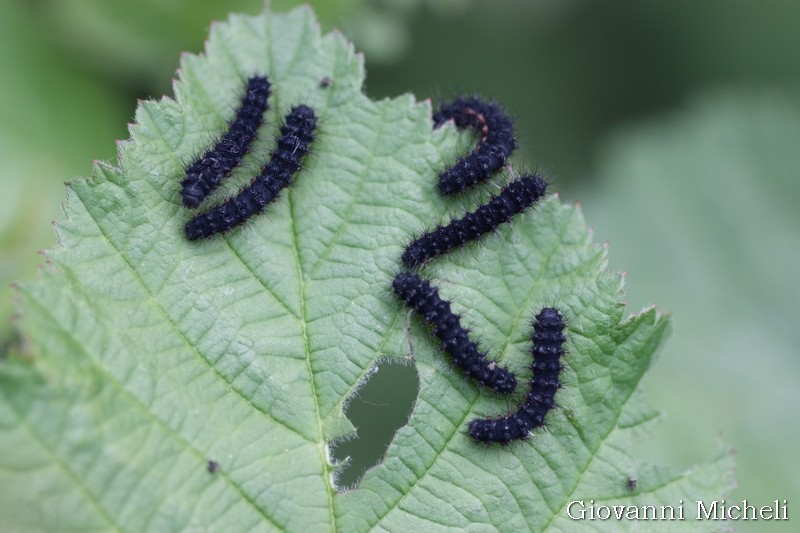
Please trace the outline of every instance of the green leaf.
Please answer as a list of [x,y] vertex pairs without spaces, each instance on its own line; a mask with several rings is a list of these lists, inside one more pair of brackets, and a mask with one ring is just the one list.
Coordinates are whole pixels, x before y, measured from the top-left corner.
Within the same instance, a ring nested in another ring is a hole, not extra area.
[[[674,332],[647,387],[669,414],[651,446],[662,460],[682,465],[702,457],[714,444],[709,432],[720,432],[737,450],[737,500],[768,501],[800,493],[800,478],[794,465],[795,447],[789,443],[800,442],[800,426],[785,422],[795,418],[800,399],[798,349],[800,338],[796,265],[800,264],[800,219],[796,205],[800,194],[800,160],[796,147],[800,132],[800,98],[774,90],[719,90],[694,98],[681,113],[627,130],[606,147],[600,168],[602,189],[586,207],[599,235],[615,235],[613,260],[631,270],[627,281],[631,304],[643,303],[643,294],[674,312]],[[752,522],[737,524],[737,531],[761,531],[763,526]],[[682,394],[674,394],[678,374]]]
[[[494,235],[428,267],[427,272],[489,349],[527,379],[529,320],[542,305],[558,305],[570,320],[564,385],[544,431],[506,448],[476,446],[464,433],[469,418],[507,411],[508,400],[487,396],[450,369],[422,326],[392,296],[390,286],[404,243],[420,229],[488,195],[446,202],[435,193],[435,175],[474,141],[449,126],[432,132],[430,102],[418,103],[409,95],[373,103],[362,94],[363,62],[338,33],[321,37],[311,11],[303,8],[284,15],[237,16],[212,28],[205,56],[183,56],[174,98],[140,104],[130,140],[120,144],[118,165],[97,164],[91,179],[73,181],[67,189],[66,220],[57,225],[60,246],[49,252],[39,280],[21,285],[22,331],[30,342],[29,355],[10,358],[0,369],[0,530],[134,531],[391,530],[464,528],[544,531],[573,528],[565,509],[573,499],[677,505],[676,501],[718,497],[729,488],[730,454],[723,452],[697,470],[680,476],[637,462],[630,450],[657,415],[636,390],[668,326],[652,307],[625,319],[620,277],[606,270],[606,250],[593,244],[579,210],[553,196]],[[279,119],[293,103],[308,103],[321,117],[318,135],[303,171],[269,210],[228,235],[198,243],[186,242],[181,227],[193,215],[180,205],[179,184],[185,166],[226,125],[247,76],[266,71],[276,86],[261,140],[227,186],[227,193],[246,182],[268,153]],[[419,373],[419,395],[407,425],[395,437],[382,464],[369,471],[356,489],[338,494],[329,444],[354,431],[342,409],[383,359],[414,363]],[[634,528],[636,523],[597,524],[597,528]],[[635,492],[626,488],[631,475],[639,480]],[[208,460],[219,462],[219,472],[208,472]],[[325,75],[334,81],[326,90],[318,82]]]

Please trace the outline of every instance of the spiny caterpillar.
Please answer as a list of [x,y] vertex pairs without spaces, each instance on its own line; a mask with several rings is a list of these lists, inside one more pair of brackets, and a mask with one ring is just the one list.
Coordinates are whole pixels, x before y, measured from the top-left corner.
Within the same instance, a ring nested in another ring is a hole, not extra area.
[[283,188],[290,184],[293,176],[299,169],[303,157],[309,150],[309,146],[313,139],[317,121],[313,109],[305,105],[299,105],[291,109],[280,129],[281,135],[277,140],[277,148],[272,152],[270,160],[251,184],[234,197],[204,214],[198,215],[186,224],[185,232],[188,239],[195,240],[226,231],[244,222],[250,217],[262,211],[268,204],[276,199]]
[[248,80],[244,96],[234,118],[227,131],[215,145],[187,168],[185,178],[181,183],[183,204],[188,208],[196,208],[220,183],[225,176],[229,174],[234,167],[238,166],[249,149],[263,120],[263,114],[268,108],[268,99],[270,95],[270,85],[266,76],[254,75]]
[[565,326],[563,317],[557,309],[548,307],[541,310],[534,321],[533,345],[531,351],[533,355],[533,361],[530,367],[533,373],[530,383],[530,390],[515,412],[502,417],[471,420],[468,433],[476,442],[506,444],[514,440],[527,438],[531,430],[544,424],[545,415],[555,406],[555,394],[561,385],[559,377],[563,367],[559,359],[564,353],[563,344],[566,340],[564,333]]
[[492,197],[488,202],[479,206],[475,211],[467,213],[461,218],[453,220],[445,226],[439,226],[435,229],[422,235],[408,245],[401,258],[406,268],[414,268],[439,255],[443,254],[472,240],[477,240],[487,233],[494,231],[501,224],[509,222],[513,216],[531,206],[544,195],[547,185],[544,179],[536,175],[528,175],[511,182],[497,195]]
[[410,308],[422,316],[425,322],[433,326],[433,334],[440,340],[442,349],[450,355],[454,364],[463,370],[466,376],[473,378],[480,384],[488,387],[497,393],[507,394],[513,391],[516,386],[516,377],[505,367],[500,366],[494,361],[490,361],[485,354],[479,351],[476,343],[470,340],[467,330],[461,325],[459,316],[451,311],[450,302],[441,298],[437,289],[426,280],[413,273],[401,272],[394,278],[393,285],[394,292]]
[[439,111],[433,115],[434,126],[438,127],[451,119],[460,130],[469,127],[480,132],[481,138],[474,150],[468,155],[440,174],[438,185],[440,192],[444,195],[454,195],[489,178],[492,174],[504,166],[508,158],[516,147],[512,122],[497,104],[486,102],[477,97],[458,98],[449,104],[442,104]]

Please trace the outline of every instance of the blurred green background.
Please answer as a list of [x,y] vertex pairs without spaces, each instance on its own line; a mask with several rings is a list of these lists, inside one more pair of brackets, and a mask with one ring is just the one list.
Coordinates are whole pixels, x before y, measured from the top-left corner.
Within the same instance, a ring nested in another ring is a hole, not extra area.
[[[682,469],[707,457],[722,441],[736,448],[738,487],[729,500],[746,498],[757,505],[788,498],[791,515],[800,501],[800,468],[796,467],[800,430],[800,282],[800,1],[674,0],[654,3],[637,0],[530,0],[328,0],[311,2],[326,30],[337,26],[367,55],[367,93],[376,99],[408,92],[436,101],[459,91],[480,93],[501,101],[516,118],[522,148],[516,162],[545,173],[566,201],[580,200],[598,241],[610,241],[611,268],[626,271],[631,312],[651,303],[673,313],[673,333],[643,385],[654,404],[666,414],[653,440],[642,445],[641,454]],[[64,180],[90,173],[92,159],[115,159],[114,139],[124,138],[138,99],[169,94],[180,51],[200,52],[210,22],[232,11],[258,13],[261,0],[233,0],[204,3],[180,0],[0,0],[0,185],[0,354],[15,341],[11,281],[31,278],[40,259],[35,252],[56,243],[49,221],[59,218]],[[383,366],[348,412],[360,431],[358,439],[340,445],[335,455],[354,457],[342,481],[350,483],[379,458],[395,427],[403,423],[414,396],[416,375],[411,367]],[[780,529],[780,523],[736,523],[739,531]],[[273,9],[284,10],[300,2],[274,0]]]

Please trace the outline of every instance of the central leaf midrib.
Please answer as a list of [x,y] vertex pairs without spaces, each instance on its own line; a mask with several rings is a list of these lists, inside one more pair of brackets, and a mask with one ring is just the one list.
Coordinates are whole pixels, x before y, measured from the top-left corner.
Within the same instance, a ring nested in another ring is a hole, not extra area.
[[328,509],[332,531],[336,531],[336,519],[333,500],[332,490],[329,486],[331,474],[326,455],[324,451],[325,445],[324,430],[320,412],[319,396],[317,392],[316,373],[313,365],[306,320],[307,285],[304,275],[300,253],[299,235],[297,234],[295,204],[292,199],[292,192],[290,188],[286,194],[290,215],[291,231],[299,295],[300,321],[311,395],[314,407],[314,412],[318,438],[317,447],[320,457],[320,464],[323,470],[323,484],[327,489]]

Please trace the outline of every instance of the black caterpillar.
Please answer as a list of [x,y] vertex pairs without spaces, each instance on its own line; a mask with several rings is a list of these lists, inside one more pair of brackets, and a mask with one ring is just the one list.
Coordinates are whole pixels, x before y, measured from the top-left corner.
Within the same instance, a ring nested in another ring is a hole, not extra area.
[[226,231],[244,222],[250,217],[262,211],[268,204],[276,199],[283,188],[290,184],[293,176],[299,169],[303,158],[308,151],[314,136],[317,120],[313,109],[305,105],[299,105],[291,109],[280,129],[281,135],[277,140],[277,148],[272,152],[270,160],[253,182],[236,196],[206,213],[197,216],[186,224],[185,231],[188,240],[195,240]]
[[[411,308],[422,315],[426,322],[433,326],[433,332],[441,343],[442,349],[450,355],[454,363],[483,386],[487,386],[497,393],[511,393],[516,386],[516,377],[507,369],[488,359],[469,338],[467,330],[461,326],[458,316],[451,312],[449,301],[441,300],[437,290],[427,281],[414,274],[403,272],[396,276],[393,283],[394,292]],[[407,268],[413,268],[493,231],[501,224],[509,222],[513,216],[531,206],[544,195],[547,185],[544,179],[535,175],[527,175],[510,183],[498,194],[472,212],[422,235],[408,245],[400,258]],[[434,117],[435,126],[453,118],[459,127],[471,126],[481,130],[482,140],[474,152],[441,175],[439,183],[440,191],[445,183],[446,194],[452,194],[463,191],[465,187],[487,178],[504,164],[507,156],[515,147],[511,122],[497,106],[473,98],[468,100],[458,99],[452,104],[445,104]],[[501,159],[488,156],[500,152],[504,154]]]
[[441,105],[440,110],[433,115],[434,126],[438,127],[448,120],[454,120],[455,125],[461,129],[470,127],[480,132],[481,138],[476,147],[469,155],[461,159],[453,166],[440,173],[438,185],[440,192],[444,195],[454,195],[489,178],[492,174],[504,166],[508,158],[516,147],[512,122],[497,104],[486,102],[476,97],[458,98],[451,103]]
[[207,151],[196,161],[187,168],[185,178],[181,183],[183,204],[188,208],[196,208],[220,183],[225,176],[229,174],[234,167],[238,166],[249,149],[263,120],[263,114],[268,108],[268,99],[270,95],[270,83],[265,76],[255,75],[248,80],[244,96],[229,129],[212,148]]
[[439,226],[435,229],[422,235],[408,245],[401,258],[406,268],[414,268],[439,255],[443,254],[472,240],[477,240],[487,233],[494,231],[501,224],[509,222],[514,215],[521,212],[532,205],[544,195],[547,185],[544,179],[536,175],[528,175],[511,182],[497,195],[492,197],[488,202],[479,206],[475,211],[467,213],[461,218],[453,220],[445,226]]
[[532,429],[544,425],[545,416],[555,405],[555,393],[561,386],[559,377],[563,367],[559,359],[564,355],[563,344],[566,339],[564,335],[564,320],[560,312],[554,308],[544,308],[535,318],[532,350],[533,361],[530,367],[533,373],[530,383],[530,390],[516,411],[503,417],[472,420],[469,425],[469,434],[476,442],[506,444],[514,440],[526,439]]
[[507,394],[513,391],[516,386],[516,377],[507,369],[488,359],[485,353],[479,351],[476,343],[470,340],[467,330],[461,325],[459,316],[451,311],[450,302],[441,298],[437,289],[416,274],[402,272],[395,277],[392,285],[395,293],[409,307],[421,315],[425,321],[432,326],[434,335],[440,340],[442,349],[450,355],[454,364],[463,370],[466,376],[473,378],[482,385],[490,388],[497,393]]

